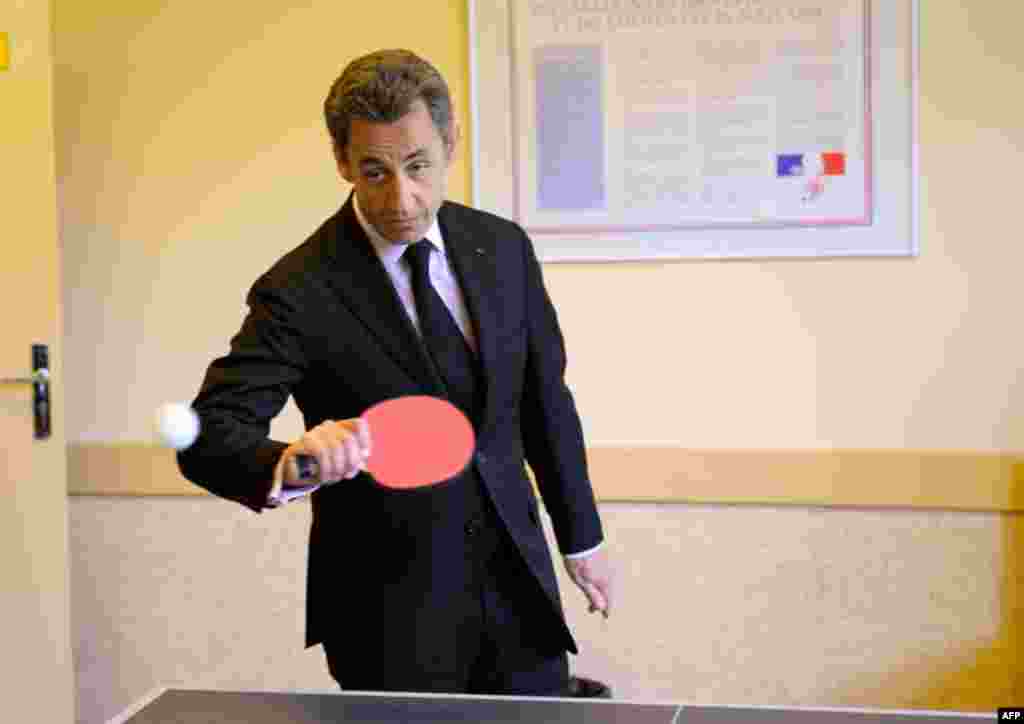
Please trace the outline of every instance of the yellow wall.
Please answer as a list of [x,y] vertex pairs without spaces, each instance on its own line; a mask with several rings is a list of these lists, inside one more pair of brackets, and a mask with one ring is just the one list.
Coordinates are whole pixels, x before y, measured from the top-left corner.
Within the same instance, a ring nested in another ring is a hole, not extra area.
[[[406,46],[428,57],[453,81],[456,105],[464,117],[468,103],[468,50],[462,30],[468,24],[462,3],[406,3],[382,24],[379,7],[323,2],[293,8],[283,3],[136,2],[126,5],[108,0],[95,3],[59,2],[57,13],[59,167],[69,301],[66,320],[82,350],[69,379],[71,440],[149,440],[151,412],[163,401],[192,399],[209,358],[222,351],[241,320],[245,290],[255,277],[284,252],[297,245],[345,200],[322,120],[321,104],[332,81],[351,58],[382,46]],[[454,199],[468,199],[467,163],[458,162],[450,182]],[[460,151],[465,160],[469,134],[465,133]]]
[[[549,265],[545,272],[571,347],[570,374],[591,445],[664,445],[700,449],[806,449],[831,448],[1017,451],[1024,441],[1024,339],[1005,323],[1024,246],[1014,243],[1015,169],[1020,165],[1022,137],[1018,96],[998,90],[1015,86],[1022,53],[1005,30],[1024,13],[1016,4],[924,3],[921,26],[921,257],[911,260],[736,261],[609,265]],[[192,397],[208,358],[224,349],[243,313],[243,291],[261,270],[300,241],[342,201],[344,191],[332,165],[319,108],[328,86],[347,59],[376,47],[406,45],[434,60],[452,81],[464,126],[468,128],[466,13],[461,3],[428,2],[405,5],[389,23],[368,22],[352,31],[361,10],[325,3],[287,11],[272,3],[236,12],[217,3],[59,3],[57,15],[59,164],[72,338],[88,348],[72,371],[71,439],[80,443],[147,440],[151,410],[162,401]],[[452,180],[452,198],[468,199],[468,132]],[[950,83],[954,72],[986,83]]]
[[580,397],[592,443],[680,444],[691,448],[891,448],[1021,450],[1024,445],[1024,337],[1014,333],[1013,302],[1024,246],[1017,242],[1018,166],[1024,159],[1024,111],[1019,95],[1005,90],[1019,85],[1024,54],[1012,31],[1024,18],[1020,4],[926,0],[921,3],[921,258],[911,260],[751,261],[549,267],[547,276],[562,315],[572,355],[569,370]]
[[[1024,258],[1016,227],[1016,171],[1024,162],[1024,127],[1016,88],[1024,53],[1014,33],[1024,19],[1018,4],[925,0],[921,9],[921,257],[913,260],[753,261],[547,266],[545,272],[570,348],[570,375],[591,445],[625,451],[655,447],[719,451],[922,450],[1011,456],[994,467],[980,465],[943,483],[974,488],[979,470],[999,470],[1004,501],[1020,488],[1016,454],[1024,448],[1024,338],[1015,331],[1015,283]],[[224,351],[244,312],[244,290],[263,269],[298,243],[343,200],[318,109],[330,83],[350,58],[380,46],[407,46],[433,60],[453,84],[465,133],[450,196],[469,198],[468,53],[464,4],[433,0],[382,7],[322,2],[291,10],[277,4],[171,2],[56,1],[57,144],[66,284],[68,441],[84,447],[147,442],[152,411],[161,402],[192,398],[209,360]],[[726,702],[838,703],[990,709],[1020,689],[1020,607],[1015,578],[1022,547],[1017,516],[893,511],[878,515],[766,508],[750,519],[732,507],[604,505],[624,569],[688,571],[695,541],[713,541],[701,554],[729,561],[661,583],[628,575],[627,603],[608,634],[579,623],[597,657],[583,660],[634,695]],[[182,500],[72,500],[72,531],[87,578],[77,577],[79,677],[98,712],[183,672],[212,671],[213,660],[181,661],[182,647],[157,647],[167,622],[119,605],[144,589],[100,555],[111,540],[135,541],[138,512],[153,516],[154,531],[131,559],[141,573],[181,551],[173,531],[207,524],[214,543],[222,524],[240,538],[253,519],[238,520],[218,501]],[[266,656],[244,632],[222,646],[245,653],[221,658],[211,680],[293,684],[280,660],[257,673],[228,670]],[[152,653],[145,667],[123,672],[114,665],[133,656],[131,639],[121,642],[112,663],[91,631],[111,617],[131,619]],[[726,614],[709,598],[690,625],[674,625],[662,603],[671,592],[686,600],[701,590],[758,600],[758,616],[740,606]],[[823,612],[819,633],[838,637],[834,645],[778,665],[770,630],[796,638],[807,619]],[[864,473],[875,490],[929,482],[882,462]],[[927,607],[928,630],[914,628],[915,614],[892,595],[902,565],[922,573],[902,598]],[[290,571],[263,591],[272,607],[296,593]],[[787,564],[795,554],[806,599],[794,605]],[[765,553],[788,535],[800,540],[773,551],[770,565],[745,554],[745,544]],[[184,632],[211,646],[199,606]],[[293,409],[274,428],[286,438],[301,429]],[[733,648],[709,640],[689,649],[686,641],[710,629]],[[841,596],[828,587],[830,561],[840,561]],[[843,685],[814,679],[814,667],[848,677]],[[741,678],[722,678],[738,665],[737,652],[748,651]],[[165,600],[193,601],[171,582]],[[302,535],[287,545],[301,566]],[[903,529],[928,535],[892,537]]]

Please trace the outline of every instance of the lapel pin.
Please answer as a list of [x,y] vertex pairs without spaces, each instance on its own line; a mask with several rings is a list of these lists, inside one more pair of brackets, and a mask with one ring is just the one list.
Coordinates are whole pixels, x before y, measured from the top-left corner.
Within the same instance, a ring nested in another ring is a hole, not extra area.
[[478,246],[475,250],[478,255],[484,255],[485,253],[484,249],[479,247]]

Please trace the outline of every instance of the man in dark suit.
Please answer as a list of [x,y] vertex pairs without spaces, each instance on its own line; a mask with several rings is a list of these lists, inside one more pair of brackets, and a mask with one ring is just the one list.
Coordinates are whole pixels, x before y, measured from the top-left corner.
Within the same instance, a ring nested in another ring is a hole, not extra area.
[[[587,471],[580,420],[564,378],[566,359],[562,335],[531,242],[519,225],[442,199],[459,132],[445,81],[430,64],[407,51],[381,51],[353,61],[335,82],[324,106],[339,172],[355,189],[339,212],[255,282],[248,295],[249,312],[227,355],[212,362],[194,406],[202,421],[201,437],[177,459],[186,477],[214,493],[258,511],[296,496],[312,494],[307,604],[307,647],[323,642],[331,674],[346,689],[563,695],[568,679],[567,653],[577,650],[562,611],[555,573],[524,461],[532,468],[570,576],[588,598],[591,611],[610,612],[612,579],[600,521]],[[447,398],[468,414],[477,435],[475,455],[463,474],[418,492],[381,488],[363,471],[374,433],[358,415],[385,398],[423,394]],[[308,432],[289,445],[268,438],[270,423],[291,394],[302,412]],[[320,478],[307,488],[290,473],[297,454],[316,457]]]

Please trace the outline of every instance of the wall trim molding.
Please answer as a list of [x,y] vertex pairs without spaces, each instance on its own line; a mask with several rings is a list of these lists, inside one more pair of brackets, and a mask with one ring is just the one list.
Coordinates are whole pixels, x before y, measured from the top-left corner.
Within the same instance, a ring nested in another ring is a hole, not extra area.
[[[885,449],[774,450],[730,449],[698,450],[674,447],[590,447],[587,456],[595,492],[601,502],[664,502],[916,508],[1016,512],[1024,511],[1024,452]],[[183,478],[177,468],[173,451],[153,445],[136,443],[77,443],[68,446],[68,483],[70,496],[192,496],[209,494]]]

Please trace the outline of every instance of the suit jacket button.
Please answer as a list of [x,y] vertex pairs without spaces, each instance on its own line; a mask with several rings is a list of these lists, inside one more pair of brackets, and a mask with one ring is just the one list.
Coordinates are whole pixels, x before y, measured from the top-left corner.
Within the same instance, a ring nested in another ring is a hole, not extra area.
[[479,528],[479,524],[474,520],[469,520],[465,525],[465,533],[467,537],[473,537],[478,532]]

